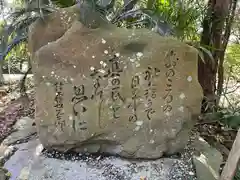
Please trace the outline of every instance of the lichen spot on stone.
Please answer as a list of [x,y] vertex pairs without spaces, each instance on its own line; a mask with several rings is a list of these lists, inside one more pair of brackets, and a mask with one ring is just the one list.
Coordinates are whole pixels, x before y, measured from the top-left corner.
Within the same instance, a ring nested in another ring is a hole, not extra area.
[[179,97],[181,98],[179,99],[184,99],[186,97],[184,93],[181,93]]
[[104,69],[107,65],[106,63],[103,63],[103,64]]
[[166,112],[165,115],[169,117],[170,115],[171,117],[171,113],[170,112]]
[[69,115],[69,120],[73,120],[73,116],[71,115]]
[[136,54],[138,58],[142,57],[143,55],[143,53],[141,52],[139,52]]
[[136,121],[136,125],[138,126],[142,126],[143,125],[143,121]]
[[182,106],[181,105],[178,109],[179,111],[184,112],[184,107]]
[[187,79],[188,82],[191,82],[192,80],[192,76],[188,76]]
[[104,50],[104,54],[108,54],[108,50]]
[[136,126],[134,130],[135,131],[139,131],[140,130],[140,126]]
[[154,144],[155,141],[152,139],[148,142],[151,144]]
[[106,72],[105,70],[101,69],[98,71],[103,74]]
[[132,64],[135,60],[136,59],[130,58],[130,62],[132,62]]
[[94,71],[95,69],[92,65],[90,68],[91,71]]
[[102,44],[105,44],[106,42],[106,40],[102,38]]

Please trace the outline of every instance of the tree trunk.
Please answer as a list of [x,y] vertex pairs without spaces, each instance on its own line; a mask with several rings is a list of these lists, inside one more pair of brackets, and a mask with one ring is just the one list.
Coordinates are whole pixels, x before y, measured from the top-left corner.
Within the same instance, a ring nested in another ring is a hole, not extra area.
[[0,63],[0,86],[4,84],[3,71],[3,60],[1,60]]
[[218,179],[221,180],[233,180],[235,174],[237,169],[238,164],[240,157],[240,129],[239,129],[236,137],[232,146],[232,148],[230,152],[226,163],[224,167],[220,178]]
[[[215,76],[212,70],[212,62],[207,54],[203,52],[204,56],[204,63],[201,58],[199,58],[198,63],[198,75],[199,83],[201,84],[203,91],[204,96],[202,104],[202,112],[205,112],[208,108],[209,110],[208,105],[212,98],[209,96],[213,96],[214,94],[214,90]],[[211,25],[212,19],[211,15],[213,10],[213,4],[212,0],[209,0],[207,12],[204,18],[202,26],[203,27],[203,31],[201,37],[200,45],[211,51],[210,47],[211,43],[211,35],[212,37],[211,30]]]
[[224,35],[222,45],[222,50],[220,54],[218,70],[218,79],[217,90],[217,94],[218,98],[217,103],[218,104],[223,91],[224,75],[224,68],[223,66],[225,54],[226,49],[228,44],[229,38],[231,34],[231,29],[235,15],[237,5],[237,1],[239,0],[233,0],[233,2],[230,9],[231,13],[229,13],[229,15],[226,21],[226,26]]
[[216,87],[216,76],[218,67],[218,63],[221,51],[222,39],[222,34],[225,20],[229,12],[229,7],[231,0],[209,0],[208,5],[208,10],[203,22],[203,31],[200,44],[210,50],[213,56],[214,62],[212,62],[211,58],[204,52],[204,59],[205,63],[199,59],[199,70],[198,74],[200,83],[203,89],[204,97],[203,101],[202,112],[213,111],[216,107],[216,101],[217,99],[215,95]]

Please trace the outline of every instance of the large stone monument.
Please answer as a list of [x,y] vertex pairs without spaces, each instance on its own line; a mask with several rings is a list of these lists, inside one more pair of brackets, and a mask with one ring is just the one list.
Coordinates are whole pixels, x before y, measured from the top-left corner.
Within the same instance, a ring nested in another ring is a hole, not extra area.
[[202,96],[202,91],[197,79],[197,51],[193,48],[172,38],[165,38],[146,29],[121,29],[111,25],[107,28],[88,29],[76,20],[78,9],[74,6],[70,8],[61,9],[47,17],[45,22],[38,21],[30,28],[29,41],[29,46],[33,62],[33,69],[36,85],[36,121],[40,139],[44,147],[48,149],[56,149],[64,152],[70,150],[81,152],[94,153],[99,152],[119,155],[124,157],[137,158],[158,158],[164,155],[179,152],[187,143],[189,136],[189,132],[200,112]]

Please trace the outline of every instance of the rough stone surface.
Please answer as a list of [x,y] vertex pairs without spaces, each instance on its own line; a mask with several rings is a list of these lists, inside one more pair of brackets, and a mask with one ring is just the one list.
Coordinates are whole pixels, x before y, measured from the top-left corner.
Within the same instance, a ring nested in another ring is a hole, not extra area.
[[78,6],[76,5],[69,8],[63,8],[53,12],[53,13],[48,16],[45,17],[43,22],[40,18],[30,26],[29,31],[29,50],[30,52],[34,52],[44,45],[48,44],[48,43],[56,40],[62,36],[72,24],[72,23],[76,18],[78,14]]
[[185,163],[178,159],[165,158],[152,161],[147,161],[127,160],[115,157],[104,157],[98,156],[94,157],[77,155],[78,154],[66,155],[57,152],[53,153],[41,153],[43,148],[38,140],[34,139],[26,143],[18,144],[18,151],[6,162],[4,167],[8,169],[11,174],[10,180],[70,180],[68,179],[77,180],[97,180],[95,179],[104,180],[137,180],[145,178],[148,180],[191,180],[195,177],[184,169],[179,169],[179,165]]
[[199,138],[195,140],[194,145],[195,150],[196,148],[196,152],[194,156],[193,155],[193,160],[195,167],[197,175],[197,179],[200,180],[217,180],[219,177],[219,172],[220,166],[222,162],[223,158],[220,152],[218,151],[214,148],[209,145],[205,140],[200,137]]
[[[107,29],[97,29],[91,30],[86,28],[79,22],[75,21],[72,25],[60,38],[45,45],[36,51],[32,51],[34,57],[33,70],[36,82],[36,121],[40,140],[46,149],[56,149],[62,151],[73,150],[81,153],[86,152],[94,153],[99,152],[117,154],[124,157],[139,158],[158,158],[165,154],[170,154],[178,152],[187,144],[188,134],[196,118],[199,114],[202,96],[202,91],[197,79],[197,51],[189,46],[171,38],[164,38],[146,29],[134,30],[120,29],[112,26]],[[43,35],[37,36],[31,38],[30,45],[39,39],[47,39]]]
[[22,142],[22,141],[26,141],[26,139],[31,138],[32,135],[36,134],[36,128],[37,127],[33,126],[33,122],[34,122],[31,118],[27,117],[23,117],[19,119],[13,127],[14,128],[14,132],[12,133],[6,138],[4,140],[2,143],[2,145],[10,145]]

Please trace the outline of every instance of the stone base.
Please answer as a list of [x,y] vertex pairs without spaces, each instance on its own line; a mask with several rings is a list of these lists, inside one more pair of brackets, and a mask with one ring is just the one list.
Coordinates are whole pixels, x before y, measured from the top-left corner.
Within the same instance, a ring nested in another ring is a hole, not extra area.
[[[221,154],[201,139],[195,139],[194,143],[186,147],[181,159],[173,158],[162,158],[158,160],[150,161],[140,161],[123,159],[115,157],[91,156],[67,153],[63,154],[56,152],[42,152],[43,148],[35,133],[35,126],[32,126],[32,119],[25,117],[18,120],[14,127],[15,131],[4,140],[0,146],[0,162],[5,162],[4,167],[6,169],[10,172],[11,176],[10,180],[94,180],[196,180],[195,173],[192,162],[192,154],[198,180],[213,180],[218,179],[210,173],[214,173],[217,174],[222,160]],[[0,167],[0,180],[6,180],[6,172],[1,170],[1,165]],[[200,157],[206,157],[203,159]]]
[[113,157],[93,157],[71,156],[66,160],[61,154],[57,153],[54,154],[54,158],[48,156],[50,154],[41,154],[42,146],[40,145],[38,140],[32,140],[26,143],[17,145],[19,150],[5,163],[5,167],[9,170],[12,176],[10,180],[17,180],[15,179],[26,180],[70,180],[68,179],[77,180],[138,180],[142,179],[153,180],[175,180],[173,179],[182,180],[194,179],[194,175],[184,169],[184,164],[181,160],[166,158],[153,161],[131,161]]

